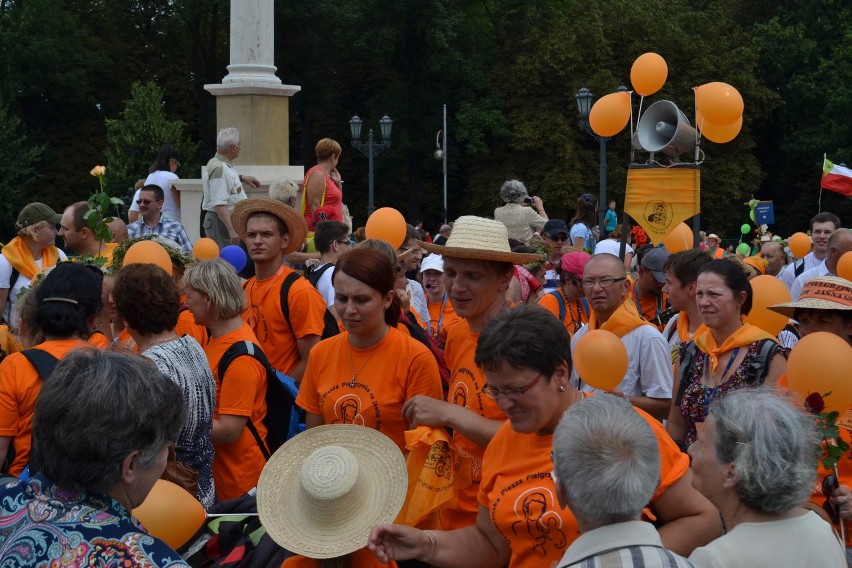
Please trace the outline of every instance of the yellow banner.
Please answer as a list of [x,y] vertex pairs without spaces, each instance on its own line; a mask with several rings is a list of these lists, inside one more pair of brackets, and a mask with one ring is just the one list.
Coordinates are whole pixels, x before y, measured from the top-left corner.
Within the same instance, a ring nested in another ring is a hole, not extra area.
[[653,167],[632,167],[628,169],[625,203],[625,212],[643,228],[654,245],[661,243],[664,237],[680,223],[700,212],[700,170],[696,167],[679,167],[675,168]]

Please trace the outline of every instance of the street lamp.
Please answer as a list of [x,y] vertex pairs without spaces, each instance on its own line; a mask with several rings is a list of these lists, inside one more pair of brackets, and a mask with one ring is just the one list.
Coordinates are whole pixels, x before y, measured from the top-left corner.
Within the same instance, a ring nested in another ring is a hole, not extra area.
[[448,213],[447,194],[447,160],[446,137],[447,122],[446,117],[446,103],[443,107],[443,129],[438,131],[436,138],[436,149],[434,153],[435,159],[442,160],[443,168],[443,224],[447,224]]
[[367,218],[375,211],[374,198],[374,180],[373,157],[391,146],[391,130],[393,121],[386,115],[382,117],[379,121],[381,141],[375,142],[373,129],[369,129],[366,143],[361,141],[361,129],[363,122],[356,114],[349,121],[353,147],[368,157],[368,197]]
[[[578,111],[580,128],[588,133],[595,139],[599,141],[600,149],[600,156],[599,161],[600,165],[599,176],[599,201],[598,205],[599,215],[599,229],[601,239],[605,234],[605,214],[607,206],[606,197],[607,166],[606,153],[606,145],[609,138],[596,135],[591,127],[589,119],[592,103],[594,97],[590,90],[582,86],[577,92],[575,96]],[[626,92],[629,90],[622,85],[617,90],[617,92]]]

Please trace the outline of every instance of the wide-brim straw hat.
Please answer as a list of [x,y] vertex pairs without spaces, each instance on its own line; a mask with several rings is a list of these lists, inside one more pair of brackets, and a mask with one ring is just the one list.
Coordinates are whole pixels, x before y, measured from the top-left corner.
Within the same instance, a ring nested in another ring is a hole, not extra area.
[[430,243],[420,242],[420,246],[430,252],[437,253],[446,258],[453,258],[505,262],[516,264],[526,264],[539,260],[539,255],[534,253],[516,253],[512,252],[509,245],[507,228],[501,221],[475,216],[462,216],[456,220],[449,238],[444,245],[435,245]]
[[291,207],[277,200],[268,198],[249,198],[237,203],[231,215],[231,220],[235,230],[244,242],[246,238],[246,224],[249,217],[254,214],[262,212],[270,214],[280,219],[287,226],[290,239],[287,246],[283,251],[284,255],[301,249],[305,242],[308,230],[304,217]]
[[337,424],[311,428],[291,439],[278,449],[265,466],[257,485],[257,506],[261,522],[273,540],[287,550],[314,559],[333,558],[353,552],[367,545],[372,527],[378,523],[391,523],[397,516],[404,502],[408,486],[405,460],[397,445],[385,435],[373,429],[361,426]]
[[801,293],[797,301],[774,305],[768,308],[773,311],[791,318],[797,308],[804,309],[839,310],[845,311],[852,310],[852,282],[843,278],[827,276],[812,279],[805,283]]

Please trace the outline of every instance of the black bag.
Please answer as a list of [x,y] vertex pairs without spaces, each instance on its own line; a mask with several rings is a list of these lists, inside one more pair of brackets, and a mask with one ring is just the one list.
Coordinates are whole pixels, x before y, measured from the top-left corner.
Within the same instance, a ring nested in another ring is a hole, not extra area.
[[326,271],[334,266],[332,263],[326,263],[314,269],[306,272],[304,277],[312,284],[314,288],[317,288],[319,280]]
[[[289,316],[289,308],[288,297],[289,291],[293,283],[301,277],[297,273],[293,272],[287,276],[282,284],[280,295],[280,300],[283,316],[288,326],[292,329],[292,327]],[[324,329],[321,338],[325,339],[339,334],[340,332],[337,320],[331,312],[326,307],[324,315]]]

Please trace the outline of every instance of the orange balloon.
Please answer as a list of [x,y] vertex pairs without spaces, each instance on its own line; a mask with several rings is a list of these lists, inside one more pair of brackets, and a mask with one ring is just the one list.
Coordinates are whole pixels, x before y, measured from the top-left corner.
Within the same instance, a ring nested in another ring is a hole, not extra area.
[[172,548],[176,549],[184,545],[198,530],[206,520],[206,513],[200,502],[192,495],[180,486],[166,480],[158,479],[142,504],[133,510],[133,514],[143,525],[150,534],[162,540]]
[[213,239],[204,237],[206,238],[201,238],[196,241],[193,246],[193,254],[197,260],[202,260],[214,258],[219,258],[220,250],[218,244]]
[[657,53],[649,52],[638,57],[634,62],[631,69],[630,77],[632,86],[637,93],[643,96],[647,96],[656,93],[664,84],[667,78],[668,69],[665,59]]
[[589,119],[592,130],[599,136],[611,137],[617,134],[623,130],[629,121],[631,112],[630,95],[628,92],[618,92],[606,95],[594,103],[591,109]]
[[170,275],[172,274],[172,263],[168,253],[161,245],[151,240],[143,240],[136,243],[129,247],[124,257],[123,264],[124,266],[136,263],[145,264],[153,264],[158,266],[164,270]]
[[752,297],[752,310],[743,317],[745,321],[762,329],[773,336],[777,336],[788,323],[788,317],[772,311],[767,308],[773,305],[792,301],[790,292],[782,281],[774,276],[768,275],[760,275],[750,280],[753,292]]
[[405,241],[406,233],[406,221],[402,214],[394,208],[385,207],[378,209],[371,214],[367,221],[365,228],[365,236],[370,239],[377,239],[386,241],[395,249],[400,248]]
[[602,390],[613,390],[623,379],[628,367],[628,356],[627,351],[620,339],[610,331],[598,329],[586,333],[576,344],[573,353],[575,367],[581,380],[594,388]]
[[836,274],[840,277],[852,281],[852,251],[843,254],[838,261],[837,266]]
[[798,232],[793,234],[788,241],[788,245],[792,254],[797,258],[802,258],[808,254],[811,249],[811,241],[809,236],[802,232]]
[[801,338],[789,354],[786,370],[788,385],[792,390],[804,397],[812,393],[818,393],[824,396],[825,412],[837,411],[842,415],[852,406],[852,381],[849,381],[849,371],[852,367],[852,348],[849,343],[837,335],[827,332],[813,332]]
[[706,120],[717,125],[728,125],[734,122],[743,114],[744,104],[741,94],[732,86],[721,82],[712,82],[695,88],[695,94],[696,106]]
[[710,141],[717,143],[727,143],[734,139],[739,133],[742,127],[743,121],[742,115],[737,120],[730,124],[726,125],[718,125],[704,120],[700,129],[701,135]]
[[668,234],[663,238],[663,243],[667,251],[672,254],[692,249],[694,240],[693,231],[684,223],[680,223]]

